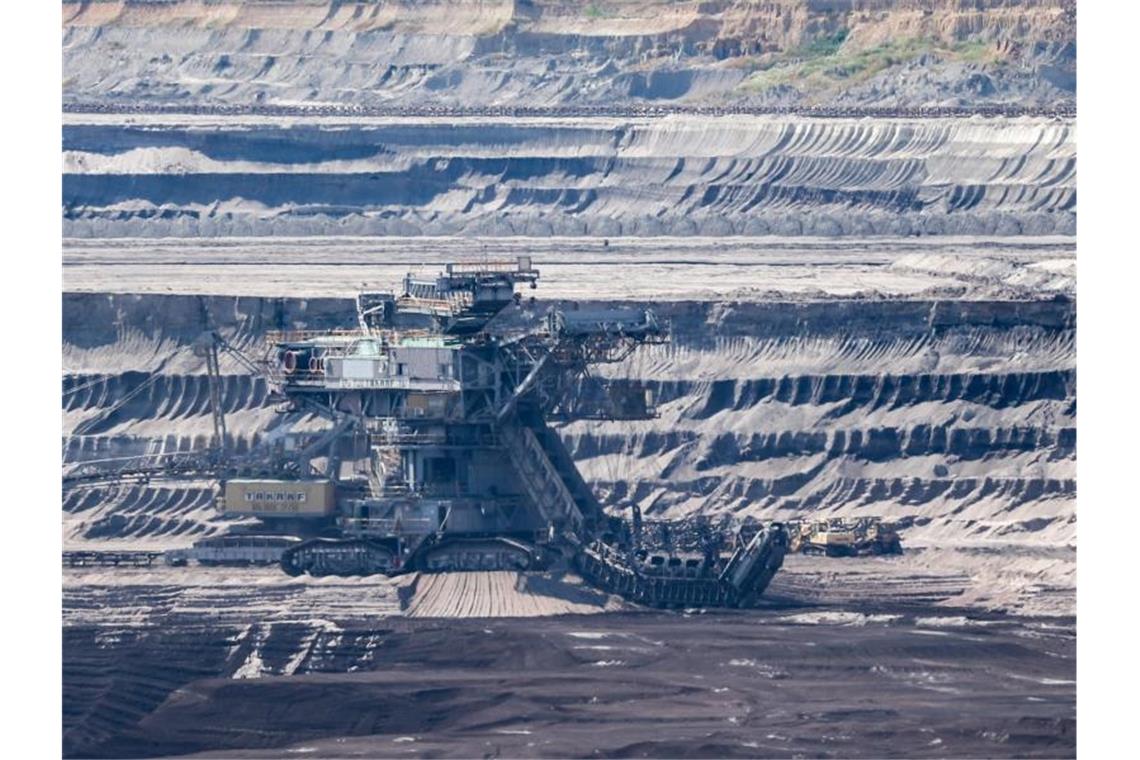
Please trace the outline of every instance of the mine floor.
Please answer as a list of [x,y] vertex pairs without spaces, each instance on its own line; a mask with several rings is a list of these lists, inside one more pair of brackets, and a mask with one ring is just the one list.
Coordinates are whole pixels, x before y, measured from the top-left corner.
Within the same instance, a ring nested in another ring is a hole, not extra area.
[[[730,756],[903,757],[1073,756],[1075,749],[1075,632],[1073,619],[1010,618],[904,605],[867,614],[848,608],[735,612],[633,612],[526,619],[411,620],[397,617],[365,627],[283,625],[276,633],[264,627],[116,632],[96,625],[68,628],[65,652],[65,749],[69,756],[131,757],[192,754],[232,757],[278,757],[299,753],[316,757]],[[102,667],[119,662],[119,673],[102,693],[101,705],[84,715],[82,696],[99,688]],[[292,649],[306,643],[300,662]]]
[[[295,752],[318,757],[622,756],[1065,757],[1075,753],[1075,619],[1068,590],[1026,589],[1050,615],[1002,612],[986,601],[963,568],[972,554],[963,549],[951,556],[929,547],[900,557],[851,559],[791,556],[758,610],[642,611],[594,591],[567,574],[474,573],[383,579],[290,579],[271,569],[65,570],[65,755],[76,757],[132,757],[174,755],[277,757]],[[1057,551],[1043,550],[1025,561],[1044,562]]]

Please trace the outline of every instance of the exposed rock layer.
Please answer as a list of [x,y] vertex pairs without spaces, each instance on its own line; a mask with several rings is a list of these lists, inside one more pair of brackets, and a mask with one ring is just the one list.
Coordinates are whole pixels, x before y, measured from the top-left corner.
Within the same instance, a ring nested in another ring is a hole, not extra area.
[[664,0],[387,2],[140,0],[113,2],[64,1],[65,99],[74,101],[216,103],[560,104],[634,102],[736,103],[975,104],[979,102],[1073,103],[1075,93],[1075,4],[1070,0],[854,0],[840,3],[797,0],[674,2]]

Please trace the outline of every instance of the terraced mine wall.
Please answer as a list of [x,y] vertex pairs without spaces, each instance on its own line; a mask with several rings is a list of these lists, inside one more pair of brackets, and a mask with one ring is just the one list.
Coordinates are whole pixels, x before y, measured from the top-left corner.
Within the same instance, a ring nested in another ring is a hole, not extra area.
[[[1075,537],[1076,385],[1074,302],[1062,297],[1051,301],[930,301],[682,302],[653,305],[673,327],[672,343],[646,349],[602,373],[610,382],[643,384],[655,393],[661,413],[656,420],[633,422],[572,421],[559,429],[582,471],[606,506],[617,510],[637,502],[647,516],[677,518],[698,514],[785,519],[811,514],[889,516],[912,525],[907,540],[958,543],[999,541],[1045,545],[1069,544]],[[208,324],[254,354],[267,329],[352,326],[355,312],[349,300],[70,294],[64,296],[63,450],[65,471],[79,464],[202,450],[212,431],[204,367],[188,348]],[[64,497],[65,544],[111,540],[167,546],[183,544],[224,527],[209,506],[209,482],[176,482],[100,485],[67,491]],[[267,388],[232,362],[224,362],[223,403],[234,450],[246,452],[286,421],[265,404]]]
[[606,0],[570,3],[565,0],[402,2],[134,0],[130,2],[67,0],[63,3],[64,99],[133,103],[363,103],[476,105],[640,102],[907,105],[1002,103],[1045,105],[1075,101],[1075,3],[1071,0],[857,0],[852,2],[712,0]]
[[298,120],[286,118],[155,117],[131,124],[103,123],[91,115],[64,126],[63,218],[67,237],[341,236],[763,236],[1072,235],[1076,216],[1076,146],[1073,120],[1032,117],[1007,118],[873,119],[746,115],[710,117],[677,115],[659,118],[529,118]]

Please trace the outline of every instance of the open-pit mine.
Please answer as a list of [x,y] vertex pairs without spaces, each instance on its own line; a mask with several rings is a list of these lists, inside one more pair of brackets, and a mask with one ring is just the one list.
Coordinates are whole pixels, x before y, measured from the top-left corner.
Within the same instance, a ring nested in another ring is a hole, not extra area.
[[1071,4],[1061,0],[844,2],[236,2],[64,2],[62,457],[64,756],[73,757],[227,756],[1068,757],[1075,755],[1076,433],[1076,143]]

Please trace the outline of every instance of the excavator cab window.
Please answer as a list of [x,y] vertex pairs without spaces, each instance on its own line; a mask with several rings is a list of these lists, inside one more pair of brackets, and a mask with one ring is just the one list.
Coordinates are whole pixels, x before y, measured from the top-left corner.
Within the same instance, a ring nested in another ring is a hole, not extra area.
[[368,339],[370,340],[362,340],[355,343],[351,351],[351,356],[362,357],[376,357],[381,355],[380,347],[377,341]]

